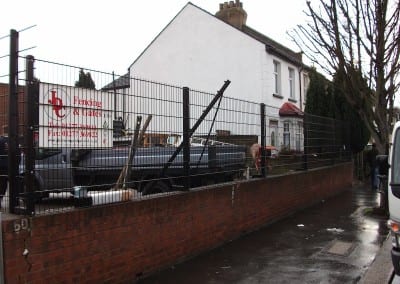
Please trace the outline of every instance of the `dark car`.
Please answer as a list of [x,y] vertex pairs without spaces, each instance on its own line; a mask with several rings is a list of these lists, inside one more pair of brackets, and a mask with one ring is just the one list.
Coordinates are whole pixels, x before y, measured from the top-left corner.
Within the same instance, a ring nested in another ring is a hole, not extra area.
[[[42,148],[37,148],[35,151],[35,168],[34,172],[35,182],[35,191],[71,191],[73,186],[72,167],[70,157],[71,149],[66,148],[62,149]],[[20,174],[25,174],[24,156],[22,153],[21,157],[20,170],[19,168]]]

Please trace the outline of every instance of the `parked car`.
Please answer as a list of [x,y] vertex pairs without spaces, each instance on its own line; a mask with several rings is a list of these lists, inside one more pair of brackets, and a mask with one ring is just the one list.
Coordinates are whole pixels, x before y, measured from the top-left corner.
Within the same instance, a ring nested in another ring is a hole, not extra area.
[[[110,189],[117,180],[128,159],[129,147],[117,147],[108,149],[84,149],[80,150],[68,148],[55,149],[47,148],[37,148],[35,155],[35,168],[34,172],[35,180],[35,191],[49,192],[58,191],[71,191],[74,186],[85,186],[93,190]],[[201,180],[211,177],[216,180],[224,181],[231,180],[245,168],[245,161],[246,147],[234,145],[219,145],[215,146],[194,146],[190,148],[192,184],[201,184]],[[154,193],[148,181],[157,178],[171,156],[175,151],[177,147],[150,147],[137,149],[133,160],[130,179],[135,182],[134,186],[145,194]],[[180,152],[171,164],[167,173],[158,184],[160,189],[154,191],[170,191],[175,183],[180,181],[184,173],[183,156]],[[25,174],[24,156],[20,165],[20,173]]]
[[[74,185],[73,180],[73,171],[71,161],[71,150],[73,149],[67,148],[56,149],[50,148],[38,148],[35,153],[35,166],[34,175],[35,179],[34,186],[34,191],[70,191]],[[25,174],[25,164],[24,166],[25,158],[22,153],[20,167],[20,174]]]

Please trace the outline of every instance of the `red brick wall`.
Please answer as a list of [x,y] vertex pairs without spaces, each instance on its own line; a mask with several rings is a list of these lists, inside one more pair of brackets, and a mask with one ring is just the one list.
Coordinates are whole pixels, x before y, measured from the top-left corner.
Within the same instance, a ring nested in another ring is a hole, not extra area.
[[[3,221],[4,261],[6,283],[105,283],[116,283],[133,281],[139,275],[146,274],[219,245],[226,241],[264,225],[282,218],[295,211],[337,194],[351,187],[352,177],[352,165],[350,164],[278,177],[227,185],[219,188],[211,188],[138,201],[77,210],[60,214],[30,218],[28,226],[19,219]],[[23,254],[25,248],[30,252],[25,258]]]

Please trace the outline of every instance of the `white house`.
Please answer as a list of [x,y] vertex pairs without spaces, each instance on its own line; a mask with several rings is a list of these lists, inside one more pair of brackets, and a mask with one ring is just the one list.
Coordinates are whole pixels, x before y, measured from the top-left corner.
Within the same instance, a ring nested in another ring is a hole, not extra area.
[[[303,149],[302,140],[302,111],[304,104],[305,91],[308,84],[307,70],[302,61],[301,53],[297,53],[280,44],[246,25],[247,15],[241,2],[237,0],[220,4],[219,11],[214,15],[189,2],[183,8],[159,34],[129,67],[129,77],[147,78],[159,82],[166,82],[173,85],[186,86],[196,90],[217,91],[227,78],[232,82],[224,96],[260,103],[264,103],[268,106],[267,111],[267,144],[299,150]],[[234,129],[219,124],[219,129],[224,128],[233,134],[240,134]],[[148,105],[141,106],[148,109]],[[126,76],[122,78],[126,82]],[[242,131],[241,134],[249,134]]]

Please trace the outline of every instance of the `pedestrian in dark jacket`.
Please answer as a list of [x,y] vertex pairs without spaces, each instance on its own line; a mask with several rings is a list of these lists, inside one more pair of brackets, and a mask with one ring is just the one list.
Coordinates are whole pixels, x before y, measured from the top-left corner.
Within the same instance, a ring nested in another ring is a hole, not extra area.
[[5,194],[7,189],[8,175],[8,141],[7,137],[1,136],[0,137],[0,203]]
[[369,165],[370,171],[371,187],[374,191],[375,190],[378,188],[378,173],[379,169],[377,161],[378,150],[376,148],[376,143],[372,144],[372,148],[367,154],[367,161]]

